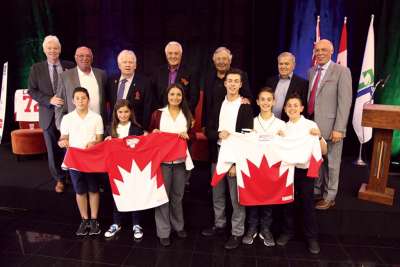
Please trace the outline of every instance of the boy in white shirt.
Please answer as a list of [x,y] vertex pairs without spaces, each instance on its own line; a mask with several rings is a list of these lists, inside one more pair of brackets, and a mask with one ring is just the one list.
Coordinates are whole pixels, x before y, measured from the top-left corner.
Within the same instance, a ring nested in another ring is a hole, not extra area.
[[[60,147],[65,148],[72,147],[83,148],[88,148],[102,141],[103,129],[103,124],[101,116],[93,111],[89,110],[89,93],[84,87],[78,87],[74,89],[72,98],[75,109],[63,117],[60,128],[61,135],[58,143]],[[84,173],[70,169],[69,172],[74,189],[76,193],[76,199],[82,220],[80,225],[76,233],[77,236],[92,235],[98,235],[101,231],[97,218],[99,206],[99,178],[96,174]],[[90,218],[89,216],[88,205],[90,208]]]

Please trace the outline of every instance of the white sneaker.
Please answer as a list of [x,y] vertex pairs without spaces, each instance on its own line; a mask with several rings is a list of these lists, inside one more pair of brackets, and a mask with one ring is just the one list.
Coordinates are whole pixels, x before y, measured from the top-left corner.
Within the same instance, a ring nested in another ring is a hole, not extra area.
[[105,232],[104,236],[107,238],[113,237],[117,232],[121,230],[121,226],[117,224],[112,224],[109,229]]
[[133,228],[134,238],[137,239],[141,239],[143,237],[143,233],[142,228],[140,225],[134,225]]

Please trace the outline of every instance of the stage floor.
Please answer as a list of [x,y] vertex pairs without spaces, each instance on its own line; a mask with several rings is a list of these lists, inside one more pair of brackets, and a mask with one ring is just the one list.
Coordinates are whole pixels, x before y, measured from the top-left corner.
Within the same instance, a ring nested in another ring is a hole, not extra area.
[[[258,238],[251,246],[243,245],[232,251],[227,251],[222,247],[228,236],[205,238],[200,235],[201,228],[211,225],[213,216],[209,180],[209,165],[196,161],[196,167],[192,174],[191,182],[184,198],[185,227],[190,235],[184,240],[172,236],[172,245],[167,248],[161,247],[156,236],[152,211],[145,211],[144,216],[144,239],[140,242],[134,241],[128,224],[114,239],[107,240],[102,236],[91,238],[75,238],[74,233],[79,223],[79,217],[74,198],[74,194],[70,188],[63,194],[54,193],[45,157],[31,157],[18,162],[12,154],[8,145],[1,145],[0,150],[0,206],[17,209],[0,209],[0,266],[166,266],[331,266],[390,266],[400,264],[400,217],[399,200],[400,180],[398,176],[390,177],[388,185],[396,189],[395,205],[391,207],[363,201],[356,198],[360,183],[367,181],[368,169],[353,166],[350,159],[343,159],[340,192],[335,207],[327,211],[317,211],[320,233],[321,254],[315,256],[308,253],[301,237],[297,236],[283,248],[266,248]],[[101,208],[99,216],[102,230],[106,231],[111,221],[111,196],[105,191],[101,196]],[[275,222],[273,230],[278,228],[279,224]]]

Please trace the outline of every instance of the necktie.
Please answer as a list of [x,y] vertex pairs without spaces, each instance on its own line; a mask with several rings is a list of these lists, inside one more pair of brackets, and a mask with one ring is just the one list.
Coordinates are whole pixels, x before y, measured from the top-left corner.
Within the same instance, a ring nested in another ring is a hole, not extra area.
[[57,93],[58,79],[57,65],[53,65],[53,74],[52,72],[53,80],[53,92],[56,93]]
[[318,67],[317,74],[317,75],[314,81],[311,92],[308,105],[307,111],[308,115],[312,115],[314,113],[315,99],[316,93],[321,75],[322,69],[324,68]]
[[117,94],[117,100],[122,99],[123,99],[125,89],[125,85],[127,81],[127,79],[123,79],[120,84],[119,87]]

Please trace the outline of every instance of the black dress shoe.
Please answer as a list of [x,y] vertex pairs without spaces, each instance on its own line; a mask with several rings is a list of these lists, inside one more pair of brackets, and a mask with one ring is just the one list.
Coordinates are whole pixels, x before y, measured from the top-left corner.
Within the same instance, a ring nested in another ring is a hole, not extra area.
[[227,242],[226,242],[224,247],[229,250],[237,248],[240,245],[242,238],[241,236],[237,236],[231,235]]
[[187,237],[187,232],[184,230],[179,230],[181,231],[177,231],[176,233],[179,238],[183,239]]
[[225,227],[219,227],[213,226],[213,227],[205,229],[201,232],[202,235],[208,237],[212,236],[217,235],[223,234],[225,231]]
[[276,244],[279,246],[285,246],[291,238],[291,236],[287,234],[281,234],[276,241]]
[[160,244],[165,247],[169,246],[171,245],[170,238],[168,237],[166,238],[160,238]]
[[307,241],[308,245],[308,249],[310,253],[315,254],[319,254],[320,252],[320,247],[318,241],[314,239],[310,239],[308,240]]

